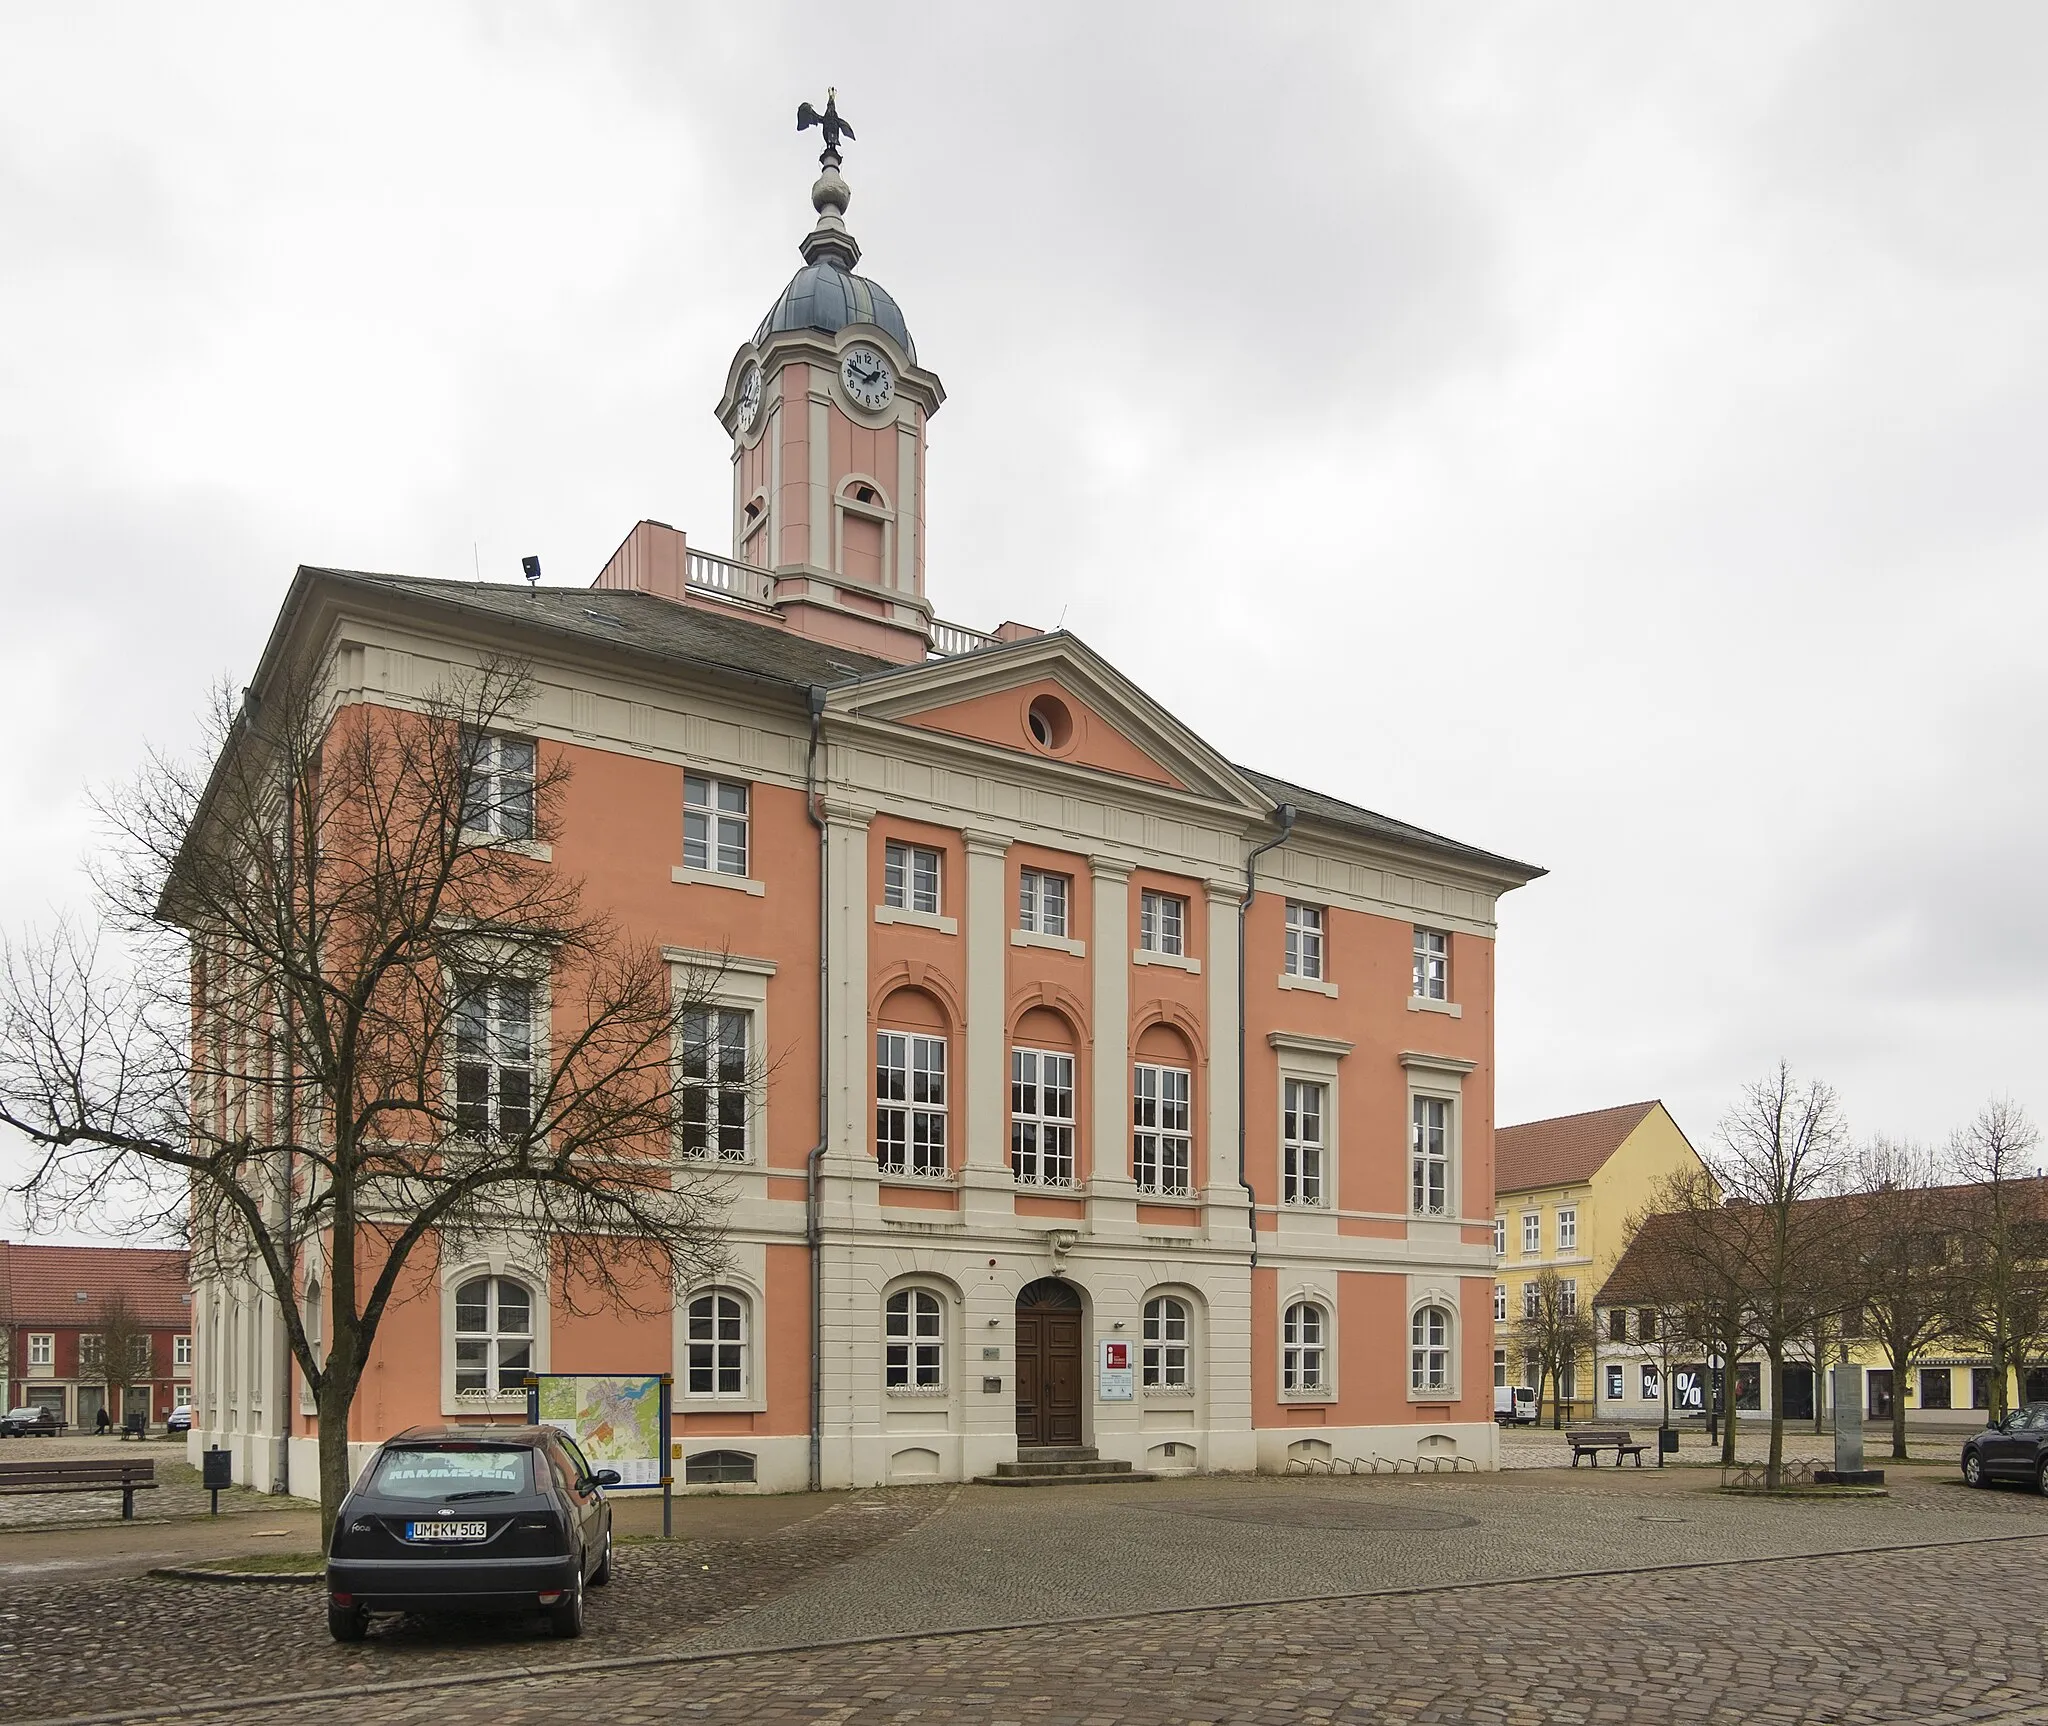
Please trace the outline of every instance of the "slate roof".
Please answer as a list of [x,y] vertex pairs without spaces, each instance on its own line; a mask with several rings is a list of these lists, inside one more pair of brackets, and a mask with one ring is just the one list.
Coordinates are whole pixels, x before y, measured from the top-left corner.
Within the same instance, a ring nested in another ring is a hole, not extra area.
[[823,259],[800,268],[776,299],[755,333],[752,343],[759,348],[775,332],[813,328],[831,334],[853,324],[872,324],[890,333],[914,365],[917,355],[903,313],[888,291],[869,278],[856,275],[830,259]]
[[1495,1193],[1515,1192],[1588,1180],[1617,1151],[1625,1139],[1660,1104],[1655,1099],[1601,1110],[1498,1128],[1495,1135]]
[[[416,577],[308,566],[300,573],[394,594],[499,623],[538,628],[588,644],[703,666],[796,691],[920,669],[798,635],[735,610],[731,615],[633,590],[543,587]],[[1276,803],[1293,803],[1305,817],[1346,830],[1531,880],[1547,871],[1473,846],[1240,764],[1237,769]]]
[[107,1295],[124,1294],[140,1318],[152,1328],[185,1331],[190,1329],[188,1254],[179,1249],[43,1245],[0,1242],[0,1318],[17,1325],[90,1326]]

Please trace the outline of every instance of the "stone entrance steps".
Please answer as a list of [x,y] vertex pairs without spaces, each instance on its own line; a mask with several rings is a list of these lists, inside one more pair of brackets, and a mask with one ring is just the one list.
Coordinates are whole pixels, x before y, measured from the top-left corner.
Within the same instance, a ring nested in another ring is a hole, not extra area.
[[1017,1460],[997,1463],[995,1475],[976,1477],[976,1483],[1012,1487],[1023,1487],[1149,1481],[1159,1478],[1156,1474],[1134,1469],[1128,1461],[1117,1459],[1103,1460],[1094,1446],[1021,1447]]

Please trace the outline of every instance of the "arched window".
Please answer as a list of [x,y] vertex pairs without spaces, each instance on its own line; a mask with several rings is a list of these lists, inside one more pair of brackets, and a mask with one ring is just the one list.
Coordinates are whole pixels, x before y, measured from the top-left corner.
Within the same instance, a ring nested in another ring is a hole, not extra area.
[[1283,1321],[1282,1388],[1284,1392],[1299,1393],[1322,1391],[1327,1385],[1326,1365],[1328,1320],[1325,1310],[1316,1302],[1302,1301],[1291,1304],[1286,1310]]
[[533,1296],[525,1284],[508,1277],[485,1275],[461,1285],[456,1292],[455,1391],[459,1398],[485,1398],[523,1393],[525,1379],[533,1370]]
[[876,1036],[876,1155],[883,1173],[941,1180],[947,1176],[947,1043],[945,1037],[882,1029]]
[[1147,1387],[1169,1388],[1189,1386],[1189,1311],[1186,1303],[1174,1297],[1154,1297],[1146,1302],[1143,1311],[1142,1383]]
[[687,1357],[686,1394],[692,1397],[738,1397],[746,1394],[747,1370],[747,1310],[744,1298],[728,1290],[711,1290],[692,1299],[687,1308]]
[[1451,1317],[1445,1307],[1428,1305],[1417,1310],[1411,1322],[1411,1389],[1420,1392],[1446,1392],[1450,1389]]
[[892,1389],[938,1389],[943,1387],[943,1307],[939,1296],[928,1289],[902,1289],[889,1296],[885,1308],[885,1387]]

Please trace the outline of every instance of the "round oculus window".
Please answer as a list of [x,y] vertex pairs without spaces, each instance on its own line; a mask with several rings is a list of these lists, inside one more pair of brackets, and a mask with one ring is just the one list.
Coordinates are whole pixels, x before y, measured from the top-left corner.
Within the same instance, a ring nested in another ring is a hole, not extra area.
[[1034,698],[1029,705],[1026,715],[1027,729],[1034,744],[1042,750],[1056,752],[1065,748],[1073,739],[1073,719],[1066,705],[1055,696],[1045,694]]

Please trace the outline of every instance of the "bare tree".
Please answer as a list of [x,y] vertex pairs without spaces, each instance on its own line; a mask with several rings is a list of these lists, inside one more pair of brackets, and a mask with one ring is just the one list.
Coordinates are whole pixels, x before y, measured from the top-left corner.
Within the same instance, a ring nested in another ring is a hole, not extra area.
[[[275,1301],[294,1362],[318,1409],[322,1518],[329,1526],[348,1484],[348,1414],[387,1311],[431,1282],[433,1259],[478,1236],[525,1238],[550,1255],[553,1298],[571,1308],[651,1308],[720,1261],[719,1134],[677,1099],[718,1089],[719,1075],[694,1086],[677,1070],[714,999],[721,961],[678,962],[625,937],[551,858],[569,775],[561,755],[520,735],[533,687],[524,666],[490,661],[408,708],[334,703],[317,667],[283,670],[238,704],[223,690],[210,716],[210,766],[156,757],[129,790],[101,802],[113,839],[99,881],[106,934],[69,928],[6,952],[0,984],[0,1117],[42,1149],[20,1190],[37,1217],[109,1216],[189,1238],[195,1280],[250,1283]],[[309,1338],[302,1290],[318,1274],[328,1321],[319,1347]]]
[[118,1426],[125,1418],[127,1389],[136,1384],[147,1382],[150,1376],[152,1333],[127,1296],[118,1292],[105,1296],[97,1305],[95,1319],[101,1359],[100,1370],[109,1391],[112,1418]]
[[1849,1138],[1835,1092],[1817,1079],[1797,1084],[1783,1061],[1772,1075],[1751,1085],[1717,1128],[1717,1153],[1710,1161],[1726,1197],[1721,1228],[1746,1295],[1749,1337],[1767,1358],[1772,1401],[1766,1482],[1775,1488],[1780,1479],[1783,1456],[1785,1359],[1791,1346],[1811,1335],[1818,1317],[1839,1307],[1842,1294],[1832,1285],[1846,1213],[1842,1207],[1822,1202],[1841,1191],[1848,1169]]
[[2048,1265],[2048,1201],[2032,1160],[2040,1137],[2023,1109],[2005,1098],[1986,1105],[1968,1127],[1953,1136],[1948,1154],[1955,1171],[1967,1185],[1955,1209],[1958,1245],[1949,1295],[1949,1328],[1990,1356],[1992,1420],[2008,1413],[2008,1371],[2021,1370],[2040,1342],[2048,1317],[2043,1301],[2044,1265]]
[[[1741,1232],[1732,1227],[1719,1183],[1707,1168],[1692,1164],[1673,1171],[1655,1190],[1647,1213],[1632,1220],[1631,1235],[1643,1244],[1638,1256],[1645,1287],[1665,1315],[1662,1327],[1669,1340],[1694,1345],[1721,1364],[1722,1462],[1734,1462],[1737,1413],[1732,1392],[1736,1364],[1749,1338],[1751,1267]],[[1718,1392],[1710,1374],[1704,1393],[1711,1411]]]
[[1858,1153],[1857,1192],[1841,1202],[1849,1225],[1843,1243],[1843,1279],[1848,1299],[1861,1310],[1863,1332],[1882,1347],[1893,1374],[1892,1455],[1906,1459],[1905,1388],[1913,1360],[1949,1328],[1950,1290],[1945,1235],[1953,1220],[1952,1193],[1937,1189],[1935,1159],[1925,1148],[1879,1137]]
[[1552,1268],[1544,1268],[1524,1284],[1524,1313],[1509,1326],[1513,1344],[1525,1358],[1537,1361],[1537,1403],[1540,1410],[1546,1380],[1552,1387],[1553,1429],[1562,1427],[1566,1379],[1575,1379],[1577,1361],[1590,1348],[1594,1334],[1590,1307],[1578,1303],[1576,1286]]

